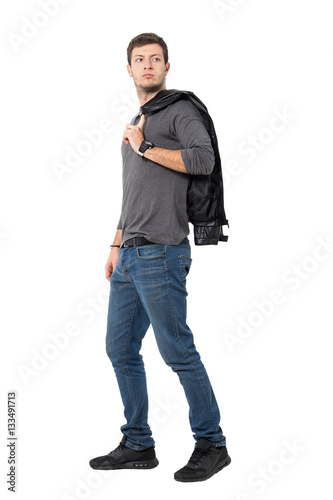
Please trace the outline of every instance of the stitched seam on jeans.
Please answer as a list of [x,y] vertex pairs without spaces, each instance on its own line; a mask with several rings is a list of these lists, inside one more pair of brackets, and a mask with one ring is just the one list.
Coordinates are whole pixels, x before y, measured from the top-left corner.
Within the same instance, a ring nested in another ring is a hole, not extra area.
[[165,258],[166,278],[168,290],[168,296],[170,307],[172,314],[172,319],[174,330],[176,340],[179,342],[183,349],[186,354],[188,352],[187,351],[181,341],[179,335],[179,331],[178,331],[176,318],[174,306],[171,295],[170,281],[168,277],[168,271],[167,260],[167,256],[166,254]]
[[170,307],[172,314],[172,318],[174,329],[176,341],[180,344],[184,352],[187,356],[187,357],[191,357],[190,356],[187,350],[183,344],[180,338],[179,333],[177,326],[177,322],[176,317],[174,305],[172,298],[172,292],[170,286],[170,281],[168,278],[168,272],[167,259],[167,255],[166,253],[165,261],[166,271],[166,275],[168,290],[168,295],[170,306]]
[[[199,377],[201,376],[198,374],[196,367],[195,370],[200,381],[201,386],[206,397],[207,403],[209,410],[211,422],[211,424],[214,424],[213,416],[212,412],[212,408],[210,403],[208,394],[203,383],[203,377]],[[210,386],[211,384],[211,383],[208,376],[208,374],[205,367],[204,368],[205,370],[207,375],[207,379],[209,380]],[[211,389],[213,392],[212,386]],[[212,426],[213,428],[213,425]]]
[[186,286],[186,282],[187,276],[189,272],[186,274],[185,266],[184,265],[183,258],[187,259],[191,262],[190,263],[189,269],[192,263],[192,258],[185,255],[179,255],[178,258],[179,263],[181,271],[181,278],[185,291],[187,292]]
[[[126,351],[128,340],[129,333],[132,325],[133,319],[139,296],[137,295],[136,300],[133,308],[132,315],[130,319],[130,323],[128,329],[125,342],[124,345],[124,361],[127,373],[128,373],[128,377],[130,384],[132,395],[135,411],[135,416],[137,412],[137,407],[134,392],[132,383],[128,366],[126,360]],[[135,422],[135,418],[134,418],[132,423],[133,427]],[[136,432],[135,429],[133,429],[133,434],[137,433]]]
[[[198,372],[195,366],[193,359],[184,345],[181,340],[179,335],[176,318],[174,306],[172,299],[172,296],[170,286],[170,282],[167,277],[168,288],[169,292],[169,299],[172,312],[172,316],[174,327],[174,329],[176,333],[176,339],[182,347],[184,352],[185,354],[186,352],[187,357],[194,366],[195,371],[198,378],[201,386],[206,398],[208,409],[209,407],[209,412],[212,425],[214,423],[213,418],[211,405],[210,405],[208,393],[206,391],[205,387],[203,383],[203,379]],[[209,379],[208,375],[207,373],[207,378]],[[204,368],[206,371],[205,367]]]

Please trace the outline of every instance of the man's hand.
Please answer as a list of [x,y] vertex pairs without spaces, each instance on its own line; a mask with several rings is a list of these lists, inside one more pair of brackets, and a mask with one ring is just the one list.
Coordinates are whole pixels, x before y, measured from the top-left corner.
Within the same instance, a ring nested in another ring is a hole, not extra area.
[[120,249],[116,247],[113,247],[110,252],[107,262],[105,266],[105,275],[107,280],[110,281],[111,277],[112,274],[115,269],[116,266],[119,258],[119,251]]
[[126,144],[130,144],[136,153],[141,145],[141,144],[144,139],[143,131],[143,127],[145,123],[145,116],[146,115],[142,114],[139,122],[138,125],[127,124],[123,137],[123,139]]
[[[149,149],[144,153],[144,157],[158,164],[170,169],[183,173],[188,173],[181,155],[181,150],[171,150],[155,147],[153,149]],[[130,143],[136,154],[142,142],[144,140],[143,127],[145,123],[145,116],[142,114],[138,125],[127,124],[127,126],[123,136],[123,139],[126,144]]]

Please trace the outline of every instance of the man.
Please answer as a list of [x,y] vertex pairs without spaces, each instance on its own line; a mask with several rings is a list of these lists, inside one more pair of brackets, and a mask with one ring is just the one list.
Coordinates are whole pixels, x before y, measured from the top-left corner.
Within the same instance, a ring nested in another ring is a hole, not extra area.
[[[192,103],[185,99],[167,106],[155,113],[137,114],[124,132],[122,148],[123,166],[123,197],[121,214],[116,234],[106,266],[106,277],[110,282],[110,296],[107,325],[106,349],[115,371],[123,403],[126,422],[121,428],[123,438],[119,446],[107,455],[91,459],[90,464],[93,469],[148,469],[156,467],[159,463],[155,455],[154,442],[148,422],[148,399],[144,366],[140,353],[141,343],[150,324],[153,328],[159,350],[164,360],[180,378],[190,408],[189,419],[196,443],[194,451],[187,465],[174,474],[177,481],[189,482],[206,480],[231,462],[226,447],[226,440],[219,425],[220,413],[207,373],[194,344],[192,332],[186,323],[186,278],[191,266],[191,251],[188,238],[187,191],[191,175],[206,176],[212,172],[214,165],[214,152],[211,139],[200,113]],[[163,39],[151,32],[134,37],[127,48],[129,76],[133,78],[141,108],[166,88],[166,77],[169,71],[168,50]]]

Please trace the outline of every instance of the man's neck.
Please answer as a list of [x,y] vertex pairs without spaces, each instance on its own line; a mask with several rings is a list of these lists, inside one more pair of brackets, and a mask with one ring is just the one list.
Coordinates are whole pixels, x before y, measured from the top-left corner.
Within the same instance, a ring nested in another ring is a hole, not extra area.
[[158,94],[161,90],[165,90],[166,88],[164,84],[162,87],[157,90],[151,91],[153,92],[148,92],[141,89],[137,89],[137,93],[140,105],[140,108]]

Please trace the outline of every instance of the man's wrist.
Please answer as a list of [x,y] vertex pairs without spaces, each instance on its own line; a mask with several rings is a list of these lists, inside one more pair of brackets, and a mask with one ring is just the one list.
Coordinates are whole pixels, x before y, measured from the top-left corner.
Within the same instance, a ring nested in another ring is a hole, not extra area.
[[148,150],[150,150],[156,146],[150,141],[145,139],[146,140],[143,140],[137,151],[137,155],[138,154],[142,157],[144,157],[144,153]]

